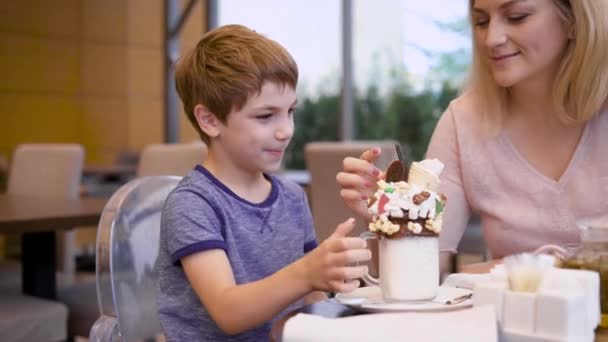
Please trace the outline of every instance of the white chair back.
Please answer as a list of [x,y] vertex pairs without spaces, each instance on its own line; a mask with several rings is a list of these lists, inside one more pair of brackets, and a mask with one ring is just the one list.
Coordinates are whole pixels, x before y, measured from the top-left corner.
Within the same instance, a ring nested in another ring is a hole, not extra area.
[[101,316],[92,327],[89,337],[91,341],[109,342],[114,341],[138,341],[152,338],[162,332],[158,317],[156,289],[157,281],[157,273],[155,267],[159,249],[161,211],[167,196],[175,187],[182,177],[168,176],[140,177],[124,185],[111,197],[103,211],[98,228],[97,239],[96,269],[98,306]]
[[85,152],[82,146],[78,144],[22,144],[16,148],[11,162],[7,187],[7,193],[34,196],[51,196],[60,198],[73,199],[79,195],[79,188],[81,180]]
[[205,144],[201,142],[195,142],[191,143],[169,144],[154,144],[146,146],[143,150],[138,164],[137,173],[138,177],[146,176],[167,175],[184,176],[198,164],[202,162],[206,157],[207,153],[207,148]]
[[[42,197],[50,197],[62,199],[74,199],[78,197],[81,182],[85,153],[84,148],[79,144],[41,143],[20,144],[15,150],[10,165],[7,189],[7,194]],[[73,279],[75,271],[74,231],[56,231],[58,269],[63,272],[64,279],[69,282]]]

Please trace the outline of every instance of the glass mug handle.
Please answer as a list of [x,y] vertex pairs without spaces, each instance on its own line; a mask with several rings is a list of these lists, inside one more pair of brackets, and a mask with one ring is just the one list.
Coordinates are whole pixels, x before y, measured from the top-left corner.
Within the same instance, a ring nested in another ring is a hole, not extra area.
[[547,254],[555,256],[558,259],[563,260],[566,256],[567,252],[566,249],[560,246],[552,244],[548,244],[540,247],[536,249],[533,253],[538,255],[539,254]]
[[[368,285],[372,285],[379,286],[380,284],[380,279],[374,277],[370,275],[368,270],[368,272],[362,276],[363,281]],[[359,235],[360,238],[367,241],[367,240],[374,239],[378,239],[378,238],[377,234],[368,231]]]

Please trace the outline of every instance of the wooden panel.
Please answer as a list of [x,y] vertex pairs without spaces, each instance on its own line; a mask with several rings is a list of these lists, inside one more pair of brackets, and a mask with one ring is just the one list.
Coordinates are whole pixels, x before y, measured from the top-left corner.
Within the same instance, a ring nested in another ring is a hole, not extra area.
[[80,0],[21,0],[17,1],[5,0],[0,2],[0,31],[9,32],[18,32],[23,34],[49,37],[47,36],[74,37],[78,36],[79,28],[80,6]]
[[72,95],[76,94],[79,90],[80,84],[80,71],[79,44],[76,40],[54,39],[48,39],[32,36],[4,33],[0,33],[0,74],[3,80],[0,86],[0,91],[15,91]]
[[138,98],[145,97],[158,100],[163,96],[162,87],[163,89],[163,75],[162,54],[160,50],[156,48],[135,47],[130,46],[127,51],[127,92],[129,96]]
[[123,0],[81,0],[82,6],[82,14],[81,29],[84,40],[91,42],[111,43],[115,44],[119,43],[124,44],[127,38],[126,29],[126,2]]
[[125,150],[122,148],[110,147],[91,145],[86,142],[83,143],[86,151],[85,165],[111,165],[115,164],[121,151]]
[[113,160],[116,154],[127,146],[128,121],[126,120],[128,113],[126,100],[123,98],[114,98],[86,97],[83,101],[83,121],[81,135],[80,139],[83,143],[87,151],[87,162],[104,162]]
[[153,143],[158,143],[163,141],[163,130],[162,103],[160,99],[152,100],[154,99],[141,98],[139,99],[130,99],[128,103],[128,125],[129,129],[128,136],[128,148],[132,150],[140,150],[146,145]]
[[162,49],[163,41],[163,27],[164,23],[163,0],[129,0],[127,4],[127,40],[130,45],[150,47],[154,47],[158,49]]
[[[185,23],[180,34],[180,46],[183,51],[187,51],[194,47],[198,42],[202,36],[204,32],[205,24],[205,17],[203,11],[203,2],[198,0],[189,17]],[[182,0],[182,8],[187,4],[188,0]]]
[[0,93],[0,153],[10,156],[16,144],[24,142],[77,142],[79,137],[80,118],[81,110],[79,99],[75,97],[40,94]]
[[83,93],[87,95],[124,96],[126,89],[126,47],[118,45],[107,45],[83,43],[82,60]]

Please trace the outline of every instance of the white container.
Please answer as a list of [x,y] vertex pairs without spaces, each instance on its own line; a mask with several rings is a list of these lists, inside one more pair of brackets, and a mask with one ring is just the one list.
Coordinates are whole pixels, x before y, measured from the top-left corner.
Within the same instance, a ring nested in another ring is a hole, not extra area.
[[579,341],[588,340],[590,336],[585,336],[594,333],[587,328],[586,315],[586,301],[582,291],[572,293],[550,292],[536,294],[535,330],[535,335],[543,337],[568,341]]
[[506,282],[502,281],[489,281],[477,285],[474,287],[473,306],[491,305],[495,307],[497,322],[498,320],[499,325],[502,325],[503,304],[504,293],[507,287]]
[[587,328],[589,330],[594,330],[600,322],[601,313],[600,310],[600,301],[598,297],[600,292],[600,281],[598,272],[583,270],[575,270],[555,268],[548,272],[540,285],[539,292],[551,292],[558,291],[561,293],[570,293],[578,291],[583,291],[585,299]]
[[594,332],[599,320],[599,276],[597,272],[577,270],[552,268],[545,273],[543,280],[535,293],[523,292],[514,292],[507,289],[507,281],[499,279],[486,280],[475,285],[473,298],[474,306],[492,304],[496,309],[501,342],[592,342],[594,338]]
[[534,334],[535,314],[535,302],[536,296],[534,293],[520,292],[514,292],[507,289],[504,293],[504,298],[502,326],[503,330],[509,332],[513,332],[519,334],[530,335]]

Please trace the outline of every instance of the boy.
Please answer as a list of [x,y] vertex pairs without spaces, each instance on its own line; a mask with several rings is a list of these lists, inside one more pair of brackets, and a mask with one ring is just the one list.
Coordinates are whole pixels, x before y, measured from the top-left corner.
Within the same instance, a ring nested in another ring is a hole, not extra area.
[[277,170],[294,130],[293,113],[296,102],[297,66],[287,51],[277,43],[243,26],[229,25],[214,30],[204,35],[192,53],[184,57],[177,66],[176,85],[189,119],[208,146],[208,157],[182,180],[168,198],[162,215],[160,255],[157,266],[159,271],[159,316],[168,341],[268,341],[271,324],[278,315],[295,307],[289,306],[315,291],[348,292],[359,286],[356,280],[366,272],[366,266],[351,266],[371,259],[362,239],[345,237],[355,227],[353,218],[340,224],[332,236],[317,247],[311,216],[305,195],[299,186],[276,178],[268,173]]

